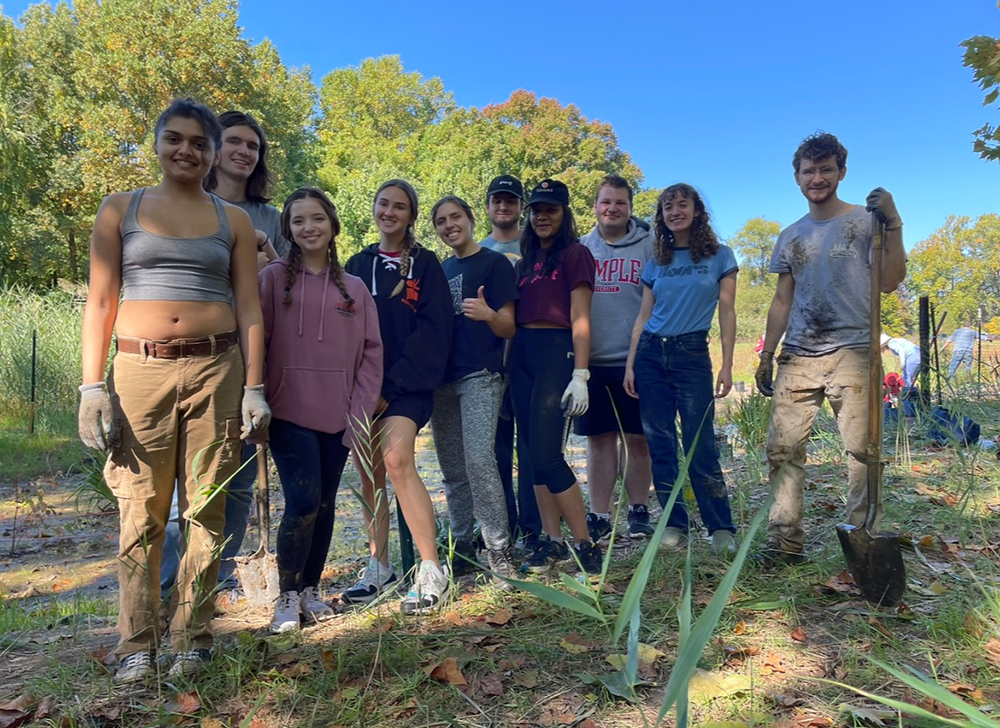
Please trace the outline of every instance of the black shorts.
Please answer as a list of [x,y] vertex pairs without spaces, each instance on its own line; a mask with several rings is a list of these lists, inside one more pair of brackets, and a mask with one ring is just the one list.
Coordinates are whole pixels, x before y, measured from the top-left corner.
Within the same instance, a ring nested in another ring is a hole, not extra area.
[[627,434],[643,434],[638,400],[631,397],[625,392],[623,385],[625,366],[591,366],[588,385],[589,407],[585,414],[574,420],[574,433],[583,436],[594,436],[623,431]]
[[406,417],[415,423],[418,431],[424,427],[429,421],[433,410],[434,398],[433,391],[425,392],[401,394],[392,401],[384,412],[379,415],[379,419],[395,416]]

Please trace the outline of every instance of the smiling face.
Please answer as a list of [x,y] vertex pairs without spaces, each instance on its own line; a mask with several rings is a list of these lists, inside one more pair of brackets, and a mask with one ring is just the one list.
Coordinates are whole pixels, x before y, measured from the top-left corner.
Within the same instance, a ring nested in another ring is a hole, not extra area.
[[694,200],[678,193],[663,202],[661,207],[664,223],[669,231],[675,234],[684,231],[689,231],[698,214]]
[[499,229],[508,230],[518,227],[523,207],[523,200],[515,195],[507,192],[500,192],[490,195],[487,206],[488,216],[492,225]]
[[405,191],[396,186],[388,186],[379,192],[374,204],[373,214],[376,225],[381,233],[386,236],[401,235],[413,221],[413,215],[409,199]]
[[223,130],[222,137],[222,146],[220,152],[219,171],[230,177],[246,181],[253,172],[259,160],[261,143],[257,134],[251,127],[244,125],[236,125]]
[[289,225],[293,240],[300,247],[304,254],[316,254],[326,251],[333,237],[333,224],[329,216],[319,200],[309,197],[292,202],[289,220]]
[[164,174],[179,181],[200,181],[208,174],[217,156],[213,142],[206,135],[201,123],[196,119],[179,116],[173,116],[165,122],[156,139],[155,149],[160,166]]
[[795,179],[802,193],[812,205],[821,205],[835,197],[839,183],[846,176],[846,167],[842,168],[838,166],[836,157],[832,155],[820,160],[802,159],[795,174]]
[[565,213],[563,206],[540,202],[536,202],[529,207],[529,220],[543,247],[550,245],[561,227]]
[[599,191],[596,199],[594,208],[599,230],[604,239],[621,237],[627,229],[632,210],[627,189],[604,185]]
[[443,242],[453,249],[461,248],[472,241],[473,224],[461,207],[453,202],[443,202],[436,211],[433,222],[438,235]]

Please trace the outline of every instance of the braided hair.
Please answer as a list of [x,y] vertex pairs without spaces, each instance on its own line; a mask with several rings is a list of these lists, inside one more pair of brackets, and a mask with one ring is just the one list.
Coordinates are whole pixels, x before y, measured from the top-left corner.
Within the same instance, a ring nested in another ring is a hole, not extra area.
[[339,261],[336,244],[336,236],[340,233],[341,227],[336,208],[330,199],[319,188],[298,188],[284,202],[281,217],[281,227],[283,236],[290,242],[289,251],[286,257],[288,262],[283,304],[290,305],[292,301],[291,291],[302,268],[302,252],[291,231],[291,210],[295,202],[307,199],[314,199],[318,201],[331,223],[332,235],[328,247],[328,275],[340,292],[349,310],[353,310],[355,301],[348,293],[343,277],[343,269]]
[[658,197],[654,222],[655,237],[654,246],[654,258],[657,263],[665,265],[672,262],[674,237],[673,233],[667,228],[663,210],[664,204],[679,197],[691,200],[695,209],[695,216],[690,229],[689,242],[689,249],[692,261],[696,263],[715,254],[719,248],[718,238],[711,224],[711,217],[699,193],[691,185],[684,183],[677,183],[666,188]]
[[411,213],[410,220],[406,226],[402,240],[403,246],[399,267],[400,281],[393,290],[389,297],[397,296],[403,289],[412,263],[411,258],[417,255],[421,246],[417,241],[414,234],[414,228],[418,213],[418,196],[412,185],[404,180],[400,179],[390,179],[382,184],[378,189],[373,200],[373,211],[380,194],[388,187],[396,187],[405,193],[409,201]]

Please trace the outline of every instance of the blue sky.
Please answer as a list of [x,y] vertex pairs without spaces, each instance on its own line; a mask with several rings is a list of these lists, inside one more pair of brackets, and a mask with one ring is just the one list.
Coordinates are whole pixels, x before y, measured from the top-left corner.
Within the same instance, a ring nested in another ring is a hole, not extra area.
[[[731,236],[750,217],[763,216],[787,225],[805,213],[806,206],[792,179],[791,156],[800,139],[819,129],[837,134],[849,150],[848,171],[840,197],[858,203],[877,184],[893,192],[904,220],[907,248],[930,235],[951,214],[977,216],[997,209],[1000,163],[981,161],[971,148],[973,129],[1000,120],[1000,109],[982,107],[982,94],[962,64],[961,41],[973,35],[1000,35],[1000,11],[993,0],[962,0],[949,4],[924,0],[820,3],[765,0],[755,3],[733,1],[488,3],[347,2],[243,0],[239,18],[250,40],[272,39],[287,65],[310,66],[317,84],[333,68],[356,65],[366,57],[399,53],[406,69],[441,78],[460,105],[479,107],[504,100],[519,87],[579,106],[586,117],[612,123],[622,145],[645,172],[645,185],[659,188],[675,181],[689,181],[703,192],[723,237]],[[3,5],[4,13],[17,17],[28,4],[19,0]]]

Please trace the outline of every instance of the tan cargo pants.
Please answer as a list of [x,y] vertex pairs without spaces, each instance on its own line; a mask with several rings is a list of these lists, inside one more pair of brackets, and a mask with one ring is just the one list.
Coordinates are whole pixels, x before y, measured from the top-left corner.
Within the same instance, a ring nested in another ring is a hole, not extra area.
[[[803,525],[806,447],[815,417],[825,398],[830,402],[847,454],[848,466],[847,523],[859,526],[863,524],[868,504],[866,444],[867,440],[868,348],[858,349],[842,349],[824,356],[810,357],[783,354],[779,357],[766,450],[770,468],[770,484],[775,493],[775,500],[770,510],[768,532],[772,542],[784,551],[802,552],[806,540]],[[883,516],[880,488],[875,529]]]
[[165,529],[176,480],[178,484],[178,507],[184,520],[186,546],[180,562],[176,585],[176,608],[169,627],[173,645],[177,651],[212,647],[211,622],[225,515],[225,490],[218,485],[226,483],[240,464],[240,407],[245,374],[239,346],[232,346],[221,354],[168,360],[117,352],[109,381],[115,418],[121,423],[121,441],[113,446],[105,467],[105,479],[118,499],[120,514],[119,579],[120,584],[119,643],[115,651],[120,657],[139,651],[155,651],[159,642],[160,569]]

